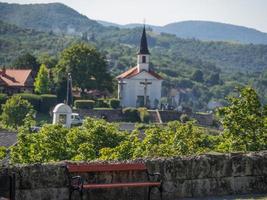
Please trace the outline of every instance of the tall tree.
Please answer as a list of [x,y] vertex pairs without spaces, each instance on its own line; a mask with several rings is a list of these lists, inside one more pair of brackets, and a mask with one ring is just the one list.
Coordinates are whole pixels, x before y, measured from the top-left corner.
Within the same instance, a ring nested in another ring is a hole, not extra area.
[[15,59],[13,63],[13,67],[17,68],[18,69],[31,69],[36,73],[37,73],[40,65],[37,60],[33,55],[29,53],[26,53],[22,55]]
[[50,87],[49,72],[45,65],[43,63],[40,68],[34,83],[35,91],[37,93],[41,94],[45,94],[50,92]]
[[107,71],[107,64],[103,56],[93,47],[87,44],[81,43],[79,44],[75,44],[64,50],[61,55],[58,65],[56,67],[56,79],[58,83],[67,76],[68,73],[71,73],[72,78],[73,82],[73,86],[81,88],[83,92],[86,89],[95,89],[104,90],[106,89],[110,91],[112,90],[112,81],[111,77]]
[[222,123],[224,127],[224,136],[228,142],[227,146],[229,147],[228,151],[254,151],[266,148],[267,134],[266,126],[264,126],[264,118],[266,118],[265,114],[264,109],[261,105],[259,98],[255,90],[249,87],[241,88],[238,97],[229,97],[229,106],[219,109],[219,114],[222,119]]

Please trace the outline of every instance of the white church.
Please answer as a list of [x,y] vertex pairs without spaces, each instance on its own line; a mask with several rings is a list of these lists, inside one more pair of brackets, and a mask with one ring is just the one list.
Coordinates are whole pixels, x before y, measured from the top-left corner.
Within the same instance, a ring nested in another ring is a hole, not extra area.
[[150,54],[148,48],[146,34],[145,26],[144,25],[139,51],[137,55],[137,66],[131,68],[120,75],[116,77],[118,81],[118,98],[120,99],[122,107],[140,107],[157,108],[160,100],[161,99],[162,77],[152,70],[149,65],[149,60]]

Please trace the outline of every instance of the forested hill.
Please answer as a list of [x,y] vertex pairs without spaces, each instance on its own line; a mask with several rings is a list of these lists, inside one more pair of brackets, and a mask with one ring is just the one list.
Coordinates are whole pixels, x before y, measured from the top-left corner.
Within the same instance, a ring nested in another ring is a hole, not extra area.
[[90,30],[101,31],[105,28],[101,25],[95,21],[89,19],[85,16],[79,13],[71,8],[60,3],[38,4],[27,4],[23,5],[19,4],[0,3],[0,20],[19,26],[19,27],[28,28],[45,31],[52,31],[58,33],[77,34],[81,35],[82,32]]
[[[155,32],[160,33],[167,33],[176,35],[178,37],[186,39],[194,38],[196,39],[208,41],[222,41],[235,42],[247,44],[251,43],[254,44],[267,44],[267,33],[262,32],[254,29],[241,26],[215,22],[205,21],[183,21],[181,22],[177,22],[168,24],[164,26],[146,25],[149,27]],[[104,21],[97,21],[103,25],[107,27],[131,28],[142,27],[144,24],[131,24],[121,25]]]

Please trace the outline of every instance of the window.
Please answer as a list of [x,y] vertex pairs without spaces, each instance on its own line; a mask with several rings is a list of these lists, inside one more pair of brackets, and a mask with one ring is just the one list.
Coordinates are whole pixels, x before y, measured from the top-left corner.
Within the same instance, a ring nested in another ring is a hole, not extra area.
[[142,63],[146,63],[146,56],[142,56]]

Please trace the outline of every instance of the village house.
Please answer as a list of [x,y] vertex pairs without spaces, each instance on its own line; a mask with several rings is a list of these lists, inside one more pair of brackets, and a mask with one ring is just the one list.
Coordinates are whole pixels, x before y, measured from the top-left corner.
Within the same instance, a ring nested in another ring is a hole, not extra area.
[[0,71],[0,91],[1,93],[5,93],[9,95],[11,95],[15,93],[19,93],[24,92],[32,93],[34,89],[34,77],[32,73],[32,70],[28,69],[8,69],[2,68]]
[[144,26],[141,40],[140,47],[139,51],[137,55],[137,66],[133,67],[116,77],[118,81],[118,98],[120,99],[122,107],[142,107],[144,106],[150,108],[157,108],[159,104],[160,98],[161,100],[162,77],[152,70],[149,65],[149,60],[150,54],[148,48],[146,33],[145,27]]

